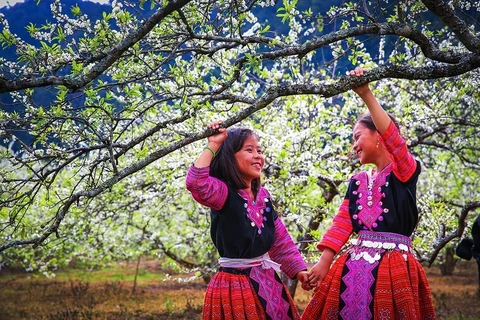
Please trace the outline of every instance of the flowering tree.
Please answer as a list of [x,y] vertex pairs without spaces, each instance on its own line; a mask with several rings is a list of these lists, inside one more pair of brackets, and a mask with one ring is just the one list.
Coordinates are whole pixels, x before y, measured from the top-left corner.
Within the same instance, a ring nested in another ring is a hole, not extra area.
[[[222,118],[226,127],[241,123],[255,129],[262,135],[267,155],[266,181],[295,238],[305,247],[321,234],[345,191],[345,183],[358,164],[349,156],[351,124],[364,110],[358,99],[348,92],[353,87],[376,80],[375,89],[385,106],[403,121],[412,151],[426,166],[428,179],[423,179],[422,223],[418,229],[425,259],[433,259],[444,244],[463,235],[469,212],[478,207],[478,170],[479,86],[480,48],[478,17],[479,3],[472,1],[347,2],[323,11],[318,6],[300,7],[296,0],[285,0],[280,4],[267,0],[229,1],[223,0],[113,1],[111,10],[94,22],[76,5],[65,9],[58,0],[51,5],[53,17],[47,24],[26,26],[31,38],[26,40],[11,32],[7,18],[1,17],[3,29],[0,36],[1,47],[16,50],[13,58],[1,58],[0,93],[21,111],[7,112],[8,103],[3,103],[0,113],[0,131],[10,148],[1,151],[0,250],[5,260],[21,254],[29,268],[48,269],[69,261],[73,257],[93,261],[135,257],[155,251],[189,268],[213,265],[214,249],[207,238],[208,222],[205,209],[199,208],[184,190],[184,174],[210,132],[204,129],[207,122]],[[371,69],[362,79],[343,76],[355,64]]]

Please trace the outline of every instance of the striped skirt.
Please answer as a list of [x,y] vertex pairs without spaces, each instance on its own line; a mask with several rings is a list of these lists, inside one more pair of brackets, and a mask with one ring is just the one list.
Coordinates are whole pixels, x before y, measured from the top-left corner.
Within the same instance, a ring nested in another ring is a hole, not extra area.
[[360,236],[355,240],[354,245],[337,259],[327,274],[304,311],[301,318],[305,320],[324,319],[362,320],[379,319],[408,319],[429,320],[436,319],[432,298],[427,279],[422,266],[412,253],[411,240],[407,237],[398,234],[366,231],[360,231]]
[[273,269],[264,269],[260,266],[239,270],[228,268],[223,268],[213,276],[207,288],[202,315],[203,320],[213,320],[246,319],[250,320],[265,319],[279,320],[288,319],[300,319],[299,314],[287,289]]

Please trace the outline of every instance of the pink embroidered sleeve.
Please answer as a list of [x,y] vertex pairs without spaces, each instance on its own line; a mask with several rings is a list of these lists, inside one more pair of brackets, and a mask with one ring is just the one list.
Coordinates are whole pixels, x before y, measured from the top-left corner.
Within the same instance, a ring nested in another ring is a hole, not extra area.
[[390,122],[388,129],[381,136],[382,142],[391,155],[392,161],[392,169],[395,175],[400,181],[405,182],[409,180],[416,171],[417,164],[413,156],[409,152],[405,141],[401,135],[399,134],[398,130],[393,122]]
[[333,220],[332,226],[326,231],[317,247],[321,252],[327,247],[332,249],[336,254],[348,240],[353,231],[353,227],[351,221],[349,213],[349,199],[344,199],[341,205],[337,214]]
[[307,267],[298,249],[295,245],[283,222],[278,218],[275,222],[275,235],[273,244],[268,253],[271,259],[276,262],[281,264],[281,270],[290,278],[294,278],[299,271],[307,270]]
[[209,175],[210,167],[198,168],[192,165],[187,173],[186,182],[186,187],[191,193],[194,199],[201,204],[219,211],[224,205],[226,201],[228,193],[228,188],[225,183],[218,179]]

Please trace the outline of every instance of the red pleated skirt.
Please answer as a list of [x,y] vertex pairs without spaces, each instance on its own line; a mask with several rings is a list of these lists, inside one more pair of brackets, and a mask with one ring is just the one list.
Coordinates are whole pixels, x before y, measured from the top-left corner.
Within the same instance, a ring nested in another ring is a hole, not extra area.
[[[205,296],[202,317],[203,320],[218,320],[243,319],[254,320],[267,319],[266,313],[258,295],[254,288],[248,275],[244,274],[236,274],[220,271],[214,275],[209,284]],[[294,316],[293,319],[299,320],[300,318],[298,311],[295,306],[293,300],[286,290],[289,302],[292,307]]]
[[[373,298],[373,319],[410,319],[427,320],[436,319],[431,293],[423,267],[411,253],[407,253],[407,259],[398,251],[386,252],[379,263]],[[339,317],[340,295],[343,271],[349,254],[344,252],[335,262],[304,311],[301,318],[305,320],[328,319],[347,319]]]

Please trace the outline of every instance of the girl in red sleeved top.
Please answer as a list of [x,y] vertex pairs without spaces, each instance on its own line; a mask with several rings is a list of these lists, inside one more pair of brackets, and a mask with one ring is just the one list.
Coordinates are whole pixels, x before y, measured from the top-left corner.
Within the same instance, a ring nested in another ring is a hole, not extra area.
[[220,121],[208,126],[217,131],[208,140],[207,146],[187,174],[186,185],[196,201],[211,208],[211,237],[220,255],[219,263],[220,267],[208,285],[201,319],[301,319],[299,314],[288,291],[275,271],[281,271],[291,278],[296,278],[301,282],[304,289],[310,290],[307,274],[307,267],[292,239],[274,209],[269,192],[260,184],[260,176],[264,163],[264,157],[256,135],[251,130],[244,128],[225,129],[220,127]]
[[[316,287],[314,295],[302,315],[302,319],[353,319],[357,320],[378,319],[436,319],[431,293],[423,268],[413,254],[410,237],[418,221],[418,211],[416,205],[416,184],[421,170],[420,165],[409,152],[404,139],[400,136],[395,119],[384,111],[367,84],[353,90],[363,99],[370,112],[358,120],[353,131],[354,144],[353,148],[359,159],[361,164],[376,164],[376,169],[371,172],[360,172],[351,178],[346,195],[332,224],[323,237],[317,247],[322,253],[320,260],[309,272],[310,285]],[[334,257],[347,242],[353,232],[359,235],[351,241],[351,245],[338,257],[330,268]],[[350,76],[362,76],[365,70],[360,68],[350,72]]]

